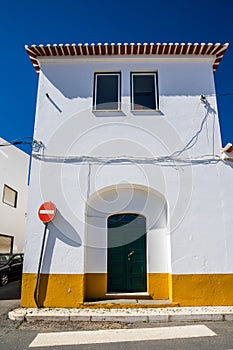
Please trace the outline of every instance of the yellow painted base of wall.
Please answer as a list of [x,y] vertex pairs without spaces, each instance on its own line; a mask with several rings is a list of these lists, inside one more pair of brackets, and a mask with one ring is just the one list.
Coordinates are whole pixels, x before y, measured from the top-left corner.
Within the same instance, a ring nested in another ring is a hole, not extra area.
[[169,274],[167,273],[149,273],[151,274],[147,274],[147,284],[148,292],[152,299],[157,300],[164,300],[169,299]]
[[[107,273],[89,273],[85,275],[85,280],[86,290],[85,299],[89,300],[102,299],[109,299],[109,296],[106,296],[107,290]],[[164,273],[152,273],[147,275],[147,291],[152,299],[159,300],[169,299],[168,284],[168,274]]]
[[105,295],[107,291],[107,273],[89,273],[85,275],[85,284],[86,288],[85,299],[86,300],[106,299]]
[[[171,302],[177,303],[181,306],[228,305],[233,305],[233,274],[207,274],[171,275],[164,273],[152,273],[147,275],[147,291],[152,299],[157,300],[161,300],[170,299]],[[103,273],[89,273],[85,275],[77,274],[78,275],[67,274],[43,274],[40,276],[39,291],[39,305],[42,307],[78,307],[86,300],[98,299],[103,300],[107,298],[106,294],[107,290],[107,274]],[[22,290],[21,307],[36,307],[34,299],[34,290],[36,278],[36,274],[30,274],[24,273],[22,281]]]
[[[77,307],[83,302],[84,288],[84,275],[76,274],[41,274],[39,281],[38,295],[39,307]],[[22,277],[21,307],[36,307],[34,299],[34,291],[36,279],[36,274],[32,274],[24,273]]]
[[169,278],[171,287],[170,300],[178,302],[180,306],[201,306],[203,305],[208,306],[229,305],[229,306],[233,305],[233,274],[194,274],[190,275],[171,275]]

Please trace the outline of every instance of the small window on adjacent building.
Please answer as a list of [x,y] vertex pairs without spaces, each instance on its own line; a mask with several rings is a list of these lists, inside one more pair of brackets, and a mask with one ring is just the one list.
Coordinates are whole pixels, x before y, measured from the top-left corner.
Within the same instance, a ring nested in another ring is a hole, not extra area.
[[120,73],[96,73],[94,79],[94,97],[93,106],[94,110],[120,110]]
[[3,203],[4,203],[16,208],[17,206],[17,196],[18,192],[6,185],[4,185],[3,194]]
[[[15,237],[11,236],[0,234],[0,252],[3,253],[12,253],[13,251],[13,244],[14,238]],[[0,265],[7,259],[8,261],[8,257],[6,254],[5,256],[0,254]]]
[[158,89],[157,76],[157,72],[145,72],[141,73],[131,73],[131,110],[159,110],[158,101]]

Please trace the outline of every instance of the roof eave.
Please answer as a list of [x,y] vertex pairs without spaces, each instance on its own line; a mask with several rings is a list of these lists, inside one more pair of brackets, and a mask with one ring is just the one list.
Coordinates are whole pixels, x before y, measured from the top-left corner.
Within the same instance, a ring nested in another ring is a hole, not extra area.
[[80,56],[89,57],[96,56],[132,56],[136,55],[149,56],[162,56],[171,55],[183,57],[192,55],[201,56],[214,56],[215,58],[213,62],[213,72],[216,71],[229,45],[228,43],[222,44],[218,43],[214,44],[210,43],[207,44],[203,43],[200,44],[196,43],[193,44],[189,43],[168,43],[155,43],[143,43],[145,44],[137,43],[125,43],[123,44],[119,43],[103,44],[100,43],[96,44],[65,44],[43,45],[35,46],[37,45],[25,46],[26,51],[36,71],[39,75],[40,70],[39,57],[54,57],[71,56],[69,57]]

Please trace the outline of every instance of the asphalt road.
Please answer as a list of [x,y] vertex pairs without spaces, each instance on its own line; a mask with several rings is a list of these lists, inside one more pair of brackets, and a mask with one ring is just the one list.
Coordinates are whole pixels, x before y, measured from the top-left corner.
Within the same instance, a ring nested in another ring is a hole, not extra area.
[[[209,349],[214,350],[228,350],[233,349],[233,322],[209,322],[204,325],[216,333],[216,336],[210,337],[201,337],[185,339],[179,339],[143,341],[120,342],[100,344],[71,345],[67,346],[61,344],[60,346],[51,346],[33,347],[29,349],[63,350],[65,349],[94,350],[140,350],[144,348],[147,350],[167,350],[172,349],[197,350],[205,350]],[[83,332],[84,329],[92,332],[94,325],[85,324],[68,325],[64,323],[49,325],[40,323],[34,324],[29,324],[9,323],[7,320],[0,332],[0,350],[13,350],[11,349],[21,350],[28,349],[30,345],[39,333],[58,332],[64,332],[65,329],[70,328],[79,332]],[[127,326],[127,328],[151,328],[180,326],[181,324],[132,324]],[[95,327],[102,329],[108,327],[113,329],[114,325],[98,323]],[[123,325],[116,324],[115,328],[123,327]],[[188,324],[186,323],[182,323],[182,327]]]
[[21,296],[21,280],[17,280],[17,281],[10,282],[5,286],[0,286],[0,300],[19,300]]
[[[5,299],[8,297],[16,298],[20,293],[20,281],[12,282],[7,286],[0,288],[0,350],[22,350],[27,349],[44,350],[69,350],[73,349],[86,350],[138,350],[144,348],[147,350],[168,350],[172,349],[197,350],[233,350],[233,322],[217,322],[193,323],[189,322],[171,323],[162,323],[158,324],[152,323],[141,323],[127,324],[123,323],[89,322],[34,322],[30,323],[24,322],[13,322],[8,319],[8,312],[13,309],[19,307],[19,299]],[[158,340],[130,341],[118,342],[119,339],[116,338],[114,343],[75,345],[62,345],[62,339],[59,346],[53,346],[29,347],[39,334],[42,334],[42,341],[45,337],[44,333],[55,333],[57,339],[60,332],[66,333],[71,331],[83,335],[86,331],[90,332],[90,340],[95,332],[99,330],[130,329],[153,328],[156,330],[169,327],[171,329],[177,326],[189,326],[191,325],[205,325],[207,329],[212,331],[217,335],[211,336],[201,336],[184,339],[178,339],[175,334],[174,339],[164,340]]]

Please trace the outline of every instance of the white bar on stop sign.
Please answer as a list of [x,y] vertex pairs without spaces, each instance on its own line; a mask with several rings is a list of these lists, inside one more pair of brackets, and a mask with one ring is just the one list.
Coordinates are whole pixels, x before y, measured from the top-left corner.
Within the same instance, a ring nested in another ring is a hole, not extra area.
[[40,210],[40,214],[54,214],[54,210]]

